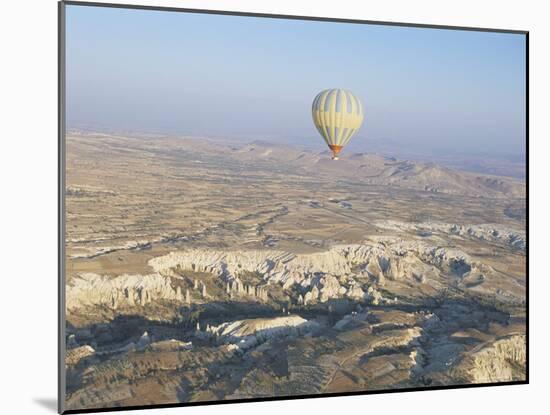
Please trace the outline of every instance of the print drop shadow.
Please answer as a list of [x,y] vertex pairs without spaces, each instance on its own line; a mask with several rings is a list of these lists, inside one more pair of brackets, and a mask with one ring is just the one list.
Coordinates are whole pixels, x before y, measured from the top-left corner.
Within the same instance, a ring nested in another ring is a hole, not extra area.
[[57,399],[53,398],[33,398],[34,402],[44,408],[52,412],[56,413],[57,411]]

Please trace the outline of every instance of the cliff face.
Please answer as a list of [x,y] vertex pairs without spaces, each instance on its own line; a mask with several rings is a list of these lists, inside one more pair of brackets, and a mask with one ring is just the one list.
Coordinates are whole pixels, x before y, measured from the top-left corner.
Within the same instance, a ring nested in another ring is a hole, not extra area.
[[72,279],[66,289],[67,307],[69,311],[89,306],[103,305],[115,309],[121,305],[132,306],[142,306],[157,300],[183,301],[184,297],[180,289],[173,287],[169,278],[156,273],[147,275],[122,275],[115,277],[103,276],[92,273],[83,273]]
[[164,274],[176,269],[182,272],[191,271],[205,272],[214,274],[227,284],[241,284],[240,277],[243,272],[253,273],[259,276],[266,285],[279,284],[285,289],[296,289],[300,305],[318,301],[325,302],[333,298],[368,299],[366,282],[383,286],[387,280],[407,280],[414,284],[430,284],[435,287],[439,286],[438,281],[459,281],[481,283],[496,273],[491,266],[475,261],[467,254],[459,249],[436,246],[419,241],[404,241],[398,238],[360,244],[346,245],[335,245],[327,251],[309,254],[292,254],[287,252],[270,250],[224,251],[197,249],[174,252],[150,260],[149,265],[157,272]]
[[[387,281],[407,281],[410,285],[425,284],[436,289],[449,282],[461,282],[469,288],[484,289],[483,282],[502,276],[490,266],[475,260],[459,249],[439,247],[419,241],[404,242],[400,238],[352,245],[337,245],[324,252],[308,254],[293,254],[282,251],[267,250],[221,251],[205,249],[196,249],[174,252],[151,259],[149,264],[155,272],[147,275],[121,275],[114,278],[90,273],[79,274],[67,285],[67,304],[69,310],[91,305],[102,305],[114,309],[120,306],[143,306],[155,300],[164,300],[189,303],[189,295],[173,284],[173,278],[178,278],[178,273],[202,272],[212,274],[228,295],[233,296],[246,295],[259,301],[268,301],[269,287],[276,285],[285,290],[297,304],[323,303],[335,298],[346,298],[358,300],[384,301],[376,292],[377,287],[383,287]],[[243,282],[242,278],[245,273],[252,273],[259,280],[252,284]],[[211,297],[204,284],[196,288],[203,298]]]
[[239,320],[222,324],[218,326],[212,326],[207,328],[207,333],[217,336],[223,343],[234,344],[241,350],[245,350],[276,337],[281,337],[301,334],[315,329],[318,325],[299,316],[294,315],[280,317]]
[[526,351],[526,339],[525,335],[514,335],[501,339],[499,339],[486,345],[480,349],[473,351],[466,356],[463,360],[454,370],[454,375],[465,382],[470,383],[486,383],[525,380]]
[[198,271],[212,273],[228,281],[232,280],[244,271],[258,273],[271,282],[280,282],[286,285],[290,282],[305,285],[311,285],[311,277],[315,274],[330,274],[336,276],[345,276],[356,275],[358,271],[368,271],[378,277],[386,277],[396,279],[411,277],[415,274],[428,272],[430,265],[452,273],[465,272],[471,270],[471,260],[467,254],[457,249],[440,248],[419,242],[406,242],[395,240],[353,245],[337,245],[325,252],[297,255],[282,251],[258,250],[226,252],[222,251],[198,249],[176,252],[150,260],[149,264],[156,272],[165,272],[175,268],[185,271]]

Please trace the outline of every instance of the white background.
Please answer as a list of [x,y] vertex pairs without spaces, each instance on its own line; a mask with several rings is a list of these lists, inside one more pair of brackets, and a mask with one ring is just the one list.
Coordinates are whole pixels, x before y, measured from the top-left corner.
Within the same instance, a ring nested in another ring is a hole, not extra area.
[[[0,245],[0,379],[1,383],[0,412],[33,414],[54,413],[56,395],[57,339],[56,311],[57,305],[57,218],[57,6],[55,0],[13,0],[2,2],[0,13],[0,181]],[[545,237],[548,233],[548,136],[548,105],[550,15],[543,1],[471,0],[389,0],[376,2],[343,0],[226,0],[135,1],[141,4],[364,19],[530,30],[530,118],[530,311],[531,333],[530,385],[366,396],[157,410],[158,413],[215,414],[292,413],[296,412],[324,414],[350,412],[364,413],[453,414],[476,413],[508,414],[526,412],[547,412],[550,382],[548,320],[549,275],[546,271]]]

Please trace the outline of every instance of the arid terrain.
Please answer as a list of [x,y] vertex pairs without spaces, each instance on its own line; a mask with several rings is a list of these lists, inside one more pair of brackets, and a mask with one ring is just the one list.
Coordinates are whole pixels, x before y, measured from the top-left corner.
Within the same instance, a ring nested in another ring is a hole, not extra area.
[[267,143],[237,144],[198,138],[113,135],[73,132],[67,136],[66,219],[67,409],[140,405],[515,381],[526,380],[526,188],[523,180],[454,170],[431,163],[414,162],[370,154],[342,154],[340,161],[331,161],[330,155]]

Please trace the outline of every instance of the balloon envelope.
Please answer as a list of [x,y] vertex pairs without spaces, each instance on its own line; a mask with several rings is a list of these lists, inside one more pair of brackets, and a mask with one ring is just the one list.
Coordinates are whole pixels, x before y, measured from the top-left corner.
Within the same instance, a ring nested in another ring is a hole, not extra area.
[[313,99],[312,112],[313,121],[317,129],[333,153],[333,159],[337,159],[340,152],[360,127],[364,118],[362,105],[359,99],[349,91],[341,89],[329,89],[321,92]]

